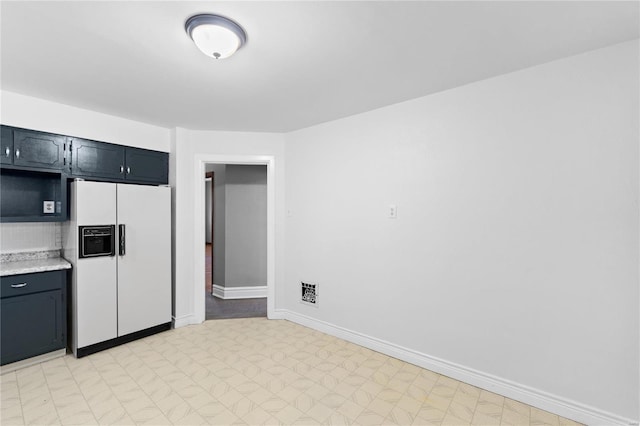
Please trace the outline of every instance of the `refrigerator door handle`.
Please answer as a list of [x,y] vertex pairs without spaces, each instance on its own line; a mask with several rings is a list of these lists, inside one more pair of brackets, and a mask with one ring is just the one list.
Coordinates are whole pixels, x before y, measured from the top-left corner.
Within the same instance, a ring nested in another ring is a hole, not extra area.
[[126,251],[125,232],[125,226],[124,224],[120,224],[118,225],[119,229],[119,254],[120,256],[124,256]]
[[[115,225],[110,225],[110,246],[111,250],[109,256],[113,257],[114,255],[115,257]],[[82,243],[84,241],[81,241],[81,245]]]

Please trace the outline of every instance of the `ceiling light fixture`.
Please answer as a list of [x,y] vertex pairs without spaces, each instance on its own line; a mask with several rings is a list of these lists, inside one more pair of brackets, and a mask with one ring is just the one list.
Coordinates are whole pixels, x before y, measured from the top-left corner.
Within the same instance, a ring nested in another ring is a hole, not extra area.
[[212,14],[201,14],[190,17],[185,24],[185,29],[200,51],[211,58],[220,59],[226,58],[232,55],[247,42],[247,37],[245,31],[235,22],[225,17]]

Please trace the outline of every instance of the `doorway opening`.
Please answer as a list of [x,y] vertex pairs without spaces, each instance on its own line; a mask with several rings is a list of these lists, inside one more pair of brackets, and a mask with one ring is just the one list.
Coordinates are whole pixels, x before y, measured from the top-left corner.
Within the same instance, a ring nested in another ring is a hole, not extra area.
[[275,309],[276,303],[275,278],[276,272],[276,239],[275,235],[276,215],[276,194],[275,187],[277,171],[276,173],[275,157],[271,155],[258,155],[210,154],[196,154],[193,159],[193,179],[194,187],[192,216],[193,214],[192,243],[192,253],[197,254],[192,258],[193,264],[193,279],[191,283],[194,311],[193,318],[190,323],[202,323],[205,319],[205,301],[206,291],[202,291],[205,280],[205,257],[202,252],[205,245],[205,182],[204,177],[206,164],[265,165],[267,173],[267,319],[281,318],[280,313]]
[[267,165],[261,165],[205,163],[204,189],[205,211],[205,320],[234,318],[267,317]]

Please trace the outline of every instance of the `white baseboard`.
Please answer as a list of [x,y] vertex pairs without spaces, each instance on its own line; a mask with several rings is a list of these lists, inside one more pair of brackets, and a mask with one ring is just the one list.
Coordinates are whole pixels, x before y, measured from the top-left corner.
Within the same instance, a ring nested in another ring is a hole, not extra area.
[[268,319],[271,320],[283,320],[287,319],[287,315],[286,317],[288,311],[280,309],[275,309],[269,314],[268,312]]
[[379,339],[300,314],[289,310],[276,310],[276,316],[348,341],[359,345],[464,382],[525,403],[576,421],[590,425],[638,425],[637,421],[614,414],[524,385],[502,378],[419,352]]
[[267,286],[254,286],[232,287],[225,287],[215,284],[212,285],[213,296],[223,299],[236,299],[259,298],[267,298]]
[[172,316],[173,326],[173,328],[179,328],[190,325],[195,324],[195,316],[191,314],[187,315],[185,315],[178,317]]

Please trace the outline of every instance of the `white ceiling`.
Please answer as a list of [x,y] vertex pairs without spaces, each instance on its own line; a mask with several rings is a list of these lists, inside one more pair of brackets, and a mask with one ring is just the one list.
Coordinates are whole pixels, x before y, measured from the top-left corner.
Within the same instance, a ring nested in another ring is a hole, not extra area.
[[[244,2],[130,1],[92,2],[1,2],[1,89],[16,92],[162,126],[196,129],[282,132],[297,129],[414,98],[549,61],[639,37],[639,2],[606,1],[468,2],[332,1]],[[184,22],[191,15],[207,11],[232,17],[248,31],[248,43],[230,59],[216,61],[201,54],[185,33]]]

